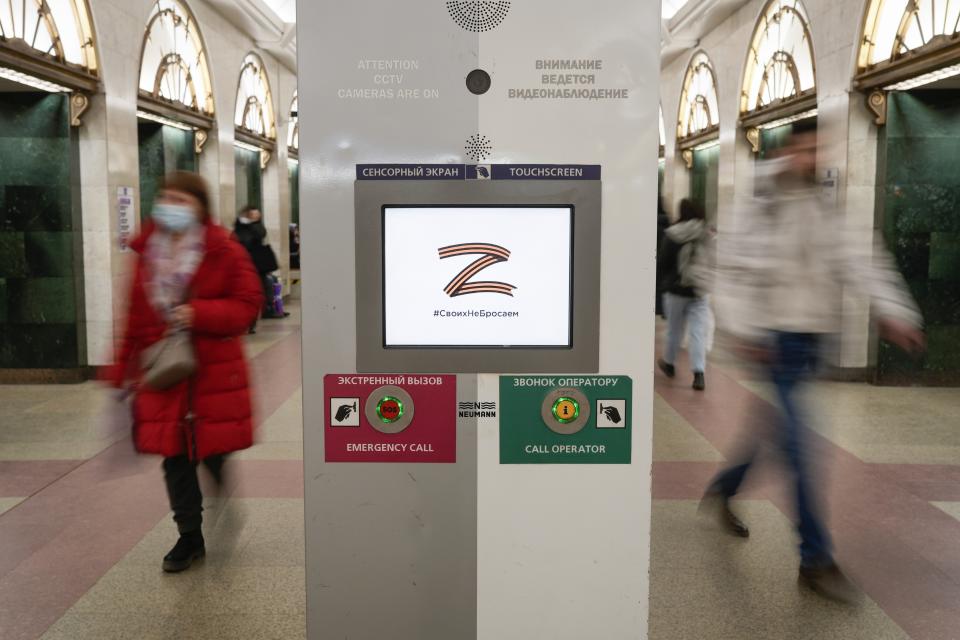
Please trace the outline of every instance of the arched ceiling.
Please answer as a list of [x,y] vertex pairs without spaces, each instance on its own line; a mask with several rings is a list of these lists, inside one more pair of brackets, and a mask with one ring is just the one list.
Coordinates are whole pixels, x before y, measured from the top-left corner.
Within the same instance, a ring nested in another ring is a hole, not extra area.
[[269,53],[295,75],[297,66],[296,55],[296,25],[294,0],[206,0],[215,10],[240,30],[253,39],[257,47]]

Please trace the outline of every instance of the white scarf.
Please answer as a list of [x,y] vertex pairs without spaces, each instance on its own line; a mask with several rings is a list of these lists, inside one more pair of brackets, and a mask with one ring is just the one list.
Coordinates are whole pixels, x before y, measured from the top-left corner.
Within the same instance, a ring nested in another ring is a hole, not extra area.
[[147,296],[155,310],[166,319],[172,309],[186,302],[188,298],[188,289],[202,261],[205,251],[205,227],[199,224],[192,227],[177,239],[158,228],[149,237],[144,254],[147,272]]

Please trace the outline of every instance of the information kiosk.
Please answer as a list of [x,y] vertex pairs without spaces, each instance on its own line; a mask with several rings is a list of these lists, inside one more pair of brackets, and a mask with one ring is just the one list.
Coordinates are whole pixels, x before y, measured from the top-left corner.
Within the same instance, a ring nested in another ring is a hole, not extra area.
[[413,640],[646,637],[650,505],[654,273],[658,130],[659,7],[627,0],[563,4],[545,0],[419,2],[360,0],[348,3],[299,3],[303,305],[304,432],[308,637]]

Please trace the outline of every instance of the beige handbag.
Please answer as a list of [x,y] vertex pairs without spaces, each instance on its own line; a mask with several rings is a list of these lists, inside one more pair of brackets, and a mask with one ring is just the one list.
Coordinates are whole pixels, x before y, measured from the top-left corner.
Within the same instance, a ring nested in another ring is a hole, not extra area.
[[191,339],[191,334],[186,331],[178,331],[169,334],[143,351],[141,362],[143,373],[142,383],[151,389],[161,391],[169,389],[190,377],[196,371],[196,360]]

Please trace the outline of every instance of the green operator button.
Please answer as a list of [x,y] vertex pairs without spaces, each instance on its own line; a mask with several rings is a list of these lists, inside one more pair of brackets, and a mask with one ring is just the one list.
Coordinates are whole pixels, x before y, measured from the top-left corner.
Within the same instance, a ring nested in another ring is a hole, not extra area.
[[568,424],[577,420],[580,415],[580,403],[575,399],[563,396],[556,399],[552,407],[552,414],[557,421],[563,424]]
[[376,409],[377,415],[382,422],[386,424],[391,424],[397,422],[404,415],[404,406],[402,401],[395,397],[391,396],[386,396],[379,400]]

